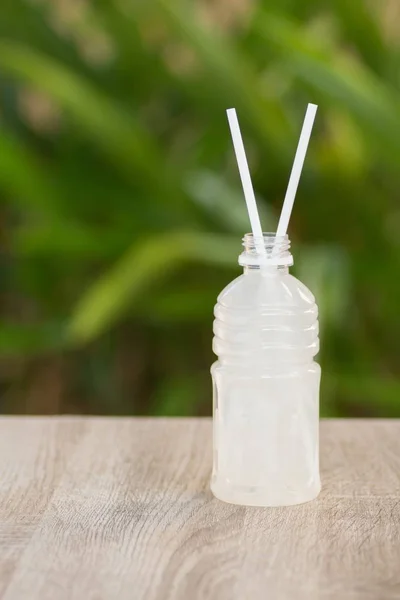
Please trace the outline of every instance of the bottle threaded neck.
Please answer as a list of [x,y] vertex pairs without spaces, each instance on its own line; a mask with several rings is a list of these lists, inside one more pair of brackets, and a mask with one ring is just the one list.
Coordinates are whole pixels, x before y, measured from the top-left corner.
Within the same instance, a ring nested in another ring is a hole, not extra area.
[[239,264],[243,266],[255,267],[266,266],[289,266],[293,265],[293,258],[290,252],[291,243],[287,235],[277,237],[275,233],[263,233],[262,238],[257,238],[251,233],[246,233],[242,241],[244,249],[238,260]]

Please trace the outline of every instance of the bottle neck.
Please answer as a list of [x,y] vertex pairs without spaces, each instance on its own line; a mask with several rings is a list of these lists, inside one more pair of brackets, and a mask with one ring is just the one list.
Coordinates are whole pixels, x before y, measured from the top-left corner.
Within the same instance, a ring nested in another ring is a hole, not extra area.
[[268,265],[260,267],[261,266],[249,266],[243,265],[243,273],[246,275],[257,275],[261,274],[264,276],[268,276],[285,275],[289,273],[289,268],[286,266],[268,266]]
[[263,273],[271,269],[273,273],[280,269],[285,269],[286,273],[289,266],[293,265],[293,258],[290,252],[290,241],[287,235],[283,236],[277,236],[273,233],[264,233],[262,237],[256,238],[251,234],[246,234],[243,239],[244,250],[239,257],[239,264],[245,268],[245,272],[248,273],[253,269],[258,270],[262,269]]

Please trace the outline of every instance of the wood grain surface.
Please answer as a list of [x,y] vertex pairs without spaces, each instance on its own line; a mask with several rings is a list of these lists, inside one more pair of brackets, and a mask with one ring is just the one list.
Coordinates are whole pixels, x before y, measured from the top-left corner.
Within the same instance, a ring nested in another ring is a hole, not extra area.
[[8,600],[216,600],[367,599],[382,600],[400,597],[400,421],[326,421],[321,423],[321,470],[323,490],[317,501],[295,507],[275,509],[246,508],[225,504],[213,498],[209,489],[211,462],[211,422],[207,419],[51,418],[10,418],[0,419],[0,599]]

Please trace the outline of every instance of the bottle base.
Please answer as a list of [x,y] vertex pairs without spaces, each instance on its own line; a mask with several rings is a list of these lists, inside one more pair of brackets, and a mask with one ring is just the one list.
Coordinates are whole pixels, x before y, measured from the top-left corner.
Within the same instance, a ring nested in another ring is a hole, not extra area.
[[260,507],[278,507],[291,506],[305,503],[313,500],[317,498],[321,490],[321,485],[319,481],[316,482],[311,486],[301,491],[287,491],[275,494],[271,494],[271,490],[264,488],[254,488],[226,485],[213,481],[211,483],[211,491],[216,498],[226,503],[238,505]]

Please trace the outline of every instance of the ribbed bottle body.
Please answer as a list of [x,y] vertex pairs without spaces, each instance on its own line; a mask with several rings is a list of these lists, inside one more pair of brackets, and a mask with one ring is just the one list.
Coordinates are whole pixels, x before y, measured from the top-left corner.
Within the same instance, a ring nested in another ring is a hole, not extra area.
[[212,490],[217,497],[228,502],[253,505],[272,506],[297,504],[314,498],[320,490],[318,450],[320,366],[313,360],[319,349],[318,326],[318,310],[313,295],[303,284],[289,274],[287,269],[268,268],[264,269],[251,269],[231,283],[219,296],[215,312],[213,349],[219,360],[212,366],[214,397],[214,459],[212,479]]

